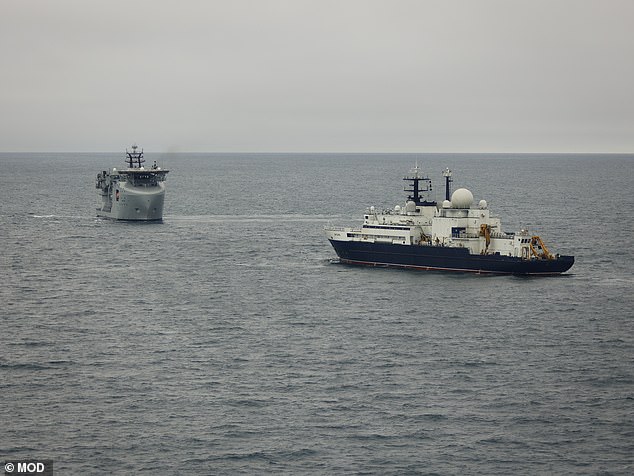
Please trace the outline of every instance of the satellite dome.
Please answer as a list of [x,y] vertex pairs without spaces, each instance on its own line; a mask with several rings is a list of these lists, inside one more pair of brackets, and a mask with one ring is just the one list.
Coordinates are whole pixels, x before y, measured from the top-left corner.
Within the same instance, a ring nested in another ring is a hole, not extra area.
[[465,209],[470,208],[474,200],[473,195],[469,190],[464,188],[455,190],[451,197],[451,202],[453,208]]
[[442,204],[442,208],[451,208],[452,204],[451,201],[447,200],[444,200]]
[[406,212],[408,213],[412,213],[416,211],[416,205],[414,201],[410,200],[411,201],[407,201],[406,206]]
[[401,209],[400,205],[396,205],[394,208],[395,212],[398,213],[399,213]]
[[488,205],[487,204],[486,200],[482,199],[484,200],[480,200],[479,204],[479,208],[482,209],[486,209]]

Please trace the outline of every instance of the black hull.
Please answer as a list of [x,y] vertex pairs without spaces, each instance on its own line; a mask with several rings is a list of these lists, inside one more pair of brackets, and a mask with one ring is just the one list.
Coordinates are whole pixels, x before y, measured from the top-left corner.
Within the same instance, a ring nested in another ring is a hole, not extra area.
[[527,260],[519,258],[499,255],[473,255],[465,248],[459,248],[422,245],[400,245],[396,244],[330,240],[341,262],[349,264],[446,271],[467,272],[483,274],[546,275],[558,275],[570,269],[574,263],[574,256],[559,256],[555,259],[535,259]]

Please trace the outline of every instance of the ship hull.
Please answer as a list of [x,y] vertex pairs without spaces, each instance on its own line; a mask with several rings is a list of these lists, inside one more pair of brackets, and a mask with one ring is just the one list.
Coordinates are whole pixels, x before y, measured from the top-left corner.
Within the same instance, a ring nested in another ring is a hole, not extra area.
[[473,255],[465,248],[460,248],[424,245],[406,245],[352,241],[331,240],[331,243],[342,263],[358,265],[378,266],[430,270],[464,272],[483,274],[548,275],[558,275],[570,269],[574,263],[574,256],[559,256],[554,259],[532,259],[528,260],[515,257],[496,255]]
[[115,198],[114,196],[109,210],[105,203],[101,209],[97,209],[97,216],[118,220],[133,221],[161,221],[163,216],[163,210],[165,191],[163,183],[153,187],[134,187],[122,184],[120,188],[115,191]]

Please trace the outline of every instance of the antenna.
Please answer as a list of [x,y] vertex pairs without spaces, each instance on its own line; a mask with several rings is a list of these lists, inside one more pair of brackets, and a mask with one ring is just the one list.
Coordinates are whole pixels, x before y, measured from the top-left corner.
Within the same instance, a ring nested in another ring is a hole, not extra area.
[[137,151],[138,147],[136,144],[132,144],[132,151],[129,151],[126,147],[126,161],[128,164],[129,168],[134,168],[136,162],[137,167],[140,168],[145,161],[143,157],[143,148],[140,153]]
[[451,170],[447,167],[443,172],[442,174],[445,178],[446,184],[445,182],[446,188],[446,194],[445,198],[446,200],[450,200],[450,183],[453,182]]
[[[432,184],[430,179],[422,173],[421,175],[417,162],[416,166],[410,171],[410,175],[403,178],[403,180],[412,182],[409,184],[411,188],[404,187],[404,191],[412,194],[408,195],[408,199],[413,201],[420,206],[429,206],[436,205],[435,201],[427,199],[427,194],[432,191]],[[423,181],[423,184],[419,183]]]

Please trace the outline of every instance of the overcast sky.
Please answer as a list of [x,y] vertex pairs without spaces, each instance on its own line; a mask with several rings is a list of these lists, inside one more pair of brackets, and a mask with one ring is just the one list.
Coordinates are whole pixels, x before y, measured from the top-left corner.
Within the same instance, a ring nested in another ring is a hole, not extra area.
[[634,152],[634,0],[623,0],[181,0],[0,0],[0,151],[118,151],[136,141],[148,151],[337,152]]

